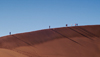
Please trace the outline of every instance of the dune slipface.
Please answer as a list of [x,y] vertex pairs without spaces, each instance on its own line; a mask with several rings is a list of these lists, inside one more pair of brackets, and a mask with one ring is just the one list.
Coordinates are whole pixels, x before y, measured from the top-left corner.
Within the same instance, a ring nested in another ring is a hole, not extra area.
[[2,37],[0,37],[0,57],[100,57],[100,25],[93,25],[91,26],[82,26],[68,27],[56,28],[52,29],[48,29],[36,31],[23,33],[11,35],[6,36]]

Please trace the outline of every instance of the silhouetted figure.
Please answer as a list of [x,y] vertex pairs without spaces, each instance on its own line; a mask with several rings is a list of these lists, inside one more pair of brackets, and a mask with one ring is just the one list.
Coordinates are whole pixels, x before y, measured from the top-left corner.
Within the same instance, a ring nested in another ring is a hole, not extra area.
[[78,26],[78,24],[75,24],[75,26]]
[[77,24],[76,24],[77,26],[79,25]]
[[68,24],[66,24],[66,26],[67,28]]
[[50,25],[49,28],[50,30]]
[[11,32],[9,32],[9,35],[11,35]]

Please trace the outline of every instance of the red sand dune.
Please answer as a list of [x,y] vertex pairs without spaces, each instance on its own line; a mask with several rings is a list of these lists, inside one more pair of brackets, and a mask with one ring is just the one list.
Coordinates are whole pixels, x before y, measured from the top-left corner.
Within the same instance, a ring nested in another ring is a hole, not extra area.
[[93,25],[89,26],[82,26],[68,27],[56,28],[52,29],[48,29],[36,31],[23,33],[17,34],[1,37],[0,38],[0,57],[100,57],[100,25]]

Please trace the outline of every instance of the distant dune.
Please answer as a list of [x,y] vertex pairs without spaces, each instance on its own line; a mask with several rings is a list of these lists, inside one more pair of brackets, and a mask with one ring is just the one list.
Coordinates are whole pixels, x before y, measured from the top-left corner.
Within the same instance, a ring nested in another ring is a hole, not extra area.
[[80,26],[66,27],[50,29],[47,29],[35,31],[23,33],[11,35],[0,37],[0,57],[100,57],[100,25],[92,25],[88,26]]

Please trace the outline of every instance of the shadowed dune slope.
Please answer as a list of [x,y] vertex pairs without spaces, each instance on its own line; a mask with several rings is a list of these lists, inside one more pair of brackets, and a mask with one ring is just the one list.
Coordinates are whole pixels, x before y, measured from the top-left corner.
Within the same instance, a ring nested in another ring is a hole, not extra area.
[[0,56],[8,55],[6,56],[11,57],[26,57],[24,56],[29,57],[100,57],[100,25],[93,25],[89,26],[79,26],[67,27],[48,29],[41,30],[29,32],[16,34],[6,36],[2,37],[0,37],[0,53],[5,54],[3,55],[0,54]]

